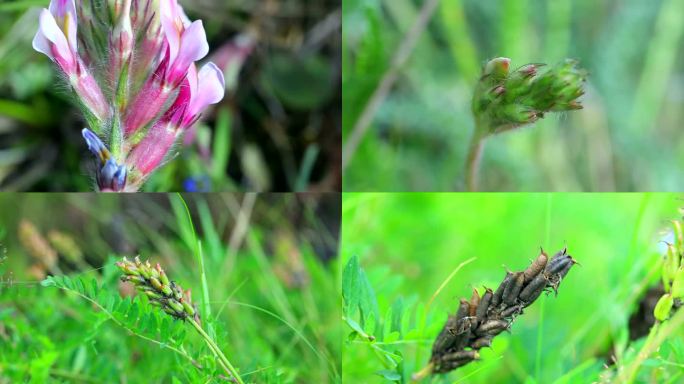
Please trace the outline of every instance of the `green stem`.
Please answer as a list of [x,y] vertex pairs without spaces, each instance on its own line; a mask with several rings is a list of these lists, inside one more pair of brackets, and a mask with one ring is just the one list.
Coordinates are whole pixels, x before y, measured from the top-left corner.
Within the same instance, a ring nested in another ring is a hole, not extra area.
[[208,345],[221,364],[238,384],[244,384],[239,374],[235,368],[231,364],[215,342],[203,329],[194,319],[188,317],[188,320],[196,329],[205,340]]
[[484,146],[484,141],[486,137],[486,126],[481,119],[476,119],[476,124],[474,132],[471,138],[465,165],[465,182],[467,191],[473,192],[477,191],[479,166]]

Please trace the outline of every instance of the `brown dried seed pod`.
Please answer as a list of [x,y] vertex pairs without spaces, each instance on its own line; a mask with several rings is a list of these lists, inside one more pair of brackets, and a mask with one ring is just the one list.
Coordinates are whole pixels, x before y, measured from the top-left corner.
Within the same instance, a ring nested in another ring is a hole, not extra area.
[[476,312],[476,316],[479,321],[483,321],[485,317],[490,304],[492,300],[493,294],[492,290],[488,288],[484,288],[487,290],[484,294],[481,299]]
[[439,354],[453,347],[457,342],[460,337],[450,330],[456,328],[457,320],[456,316],[450,315],[445,326],[437,337],[433,345],[432,353],[435,355]]
[[479,359],[479,352],[472,350],[463,350],[465,351],[460,351],[444,355],[443,359],[449,361],[464,361],[462,360],[470,361],[474,360]]
[[484,336],[475,340],[471,343],[471,347],[476,350],[479,349],[483,348],[490,347],[492,342],[492,336]]
[[512,306],[507,308],[503,311],[502,311],[500,316],[504,318],[507,318],[512,316],[516,316],[522,313],[523,306],[521,305],[514,305]]
[[573,261],[571,257],[566,255],[567,256],[562,256],[549,262],[544,272],[548,275],[556,274],[560,272],[569,264],[573,264]]
[[572,266],[574,266],[577,262],[571,257],[569,257],[569,263],[565,265],[565,267],[559,272],[560,278],[561,279],[563,279],[567,274]]
[[488,320],[478,327],[476,333],[480,335],[490,335],[494,336],[507,328],[509,324],[507,321],[498,319],[492,319]]
[[529,282],[543,270],[544,270],[548,260],[548,256],[546,254],[542,249],[540,254],[524,272],[525,279],[525,283]]
[[546,287],[548,283],[548,279],[544,273],[539,273],[530,283],[526,285],[524,289],[520,292],[519,297],[520,300],[527,305],[529,305],[536,300]]
[[473,317],[476,316],[476,312],[479,304],[480,302],[480,296],[477,290],[478,289],[473,289],[473,295],[471,296],[469,310],[469,316]]
[[513,274],[511,272],[507,272],[507,273],[504,279],[497,289],[494,293],[492,298],[491,305],[492,306],[496,307],[497,306],[501,303],[504,291],[510,282],[513,278]]
[[523,272],[515,272],[513,278],[504,291],[502,297],[503,303],[509,306],[515,304],[519,294],[523,286],[524,282],[524,276]]

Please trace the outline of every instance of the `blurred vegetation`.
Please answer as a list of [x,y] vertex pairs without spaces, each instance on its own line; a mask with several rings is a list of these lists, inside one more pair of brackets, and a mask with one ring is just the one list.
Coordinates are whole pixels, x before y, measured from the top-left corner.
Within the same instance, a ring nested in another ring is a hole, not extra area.
[[[538,255],[540,246],[552,253],[565,246],[581,265],[572,269],[555,295],[543,295],[516,320],[509,332],[496,337],[491,349],[481,349],[482,360],[426,381],[436,383],[563,383],[613,382],[616,366],[603,367],[616,355],[619,367],[624,367],[634,360],[645,339],[631,340],[645,335],[630,318],[641,306],[642,297],[649,288],[660,286],[660,264],[667,245],[660,240],[673,241],[670,219],[679,219],[677,208],[683,203],[678,195],[670,194],[347,194],[343,196],[342,255],[345,265],[355,256],[369,284],[359,290],[366,323],[361,332],[351,325],[364,321],[356,314],[348,324],[343,346],[343,369],[345,381],[371,383],[392,381],[405,383],[428,362],[433,340],[443,326],[448,313],[456,313],[459,297],[470,297],[473,287],[496,287],[505,274],[505,268],[522,269]],[[640,366],[636,383],[681,382],[684,357],[684,333],[681,326]]]
[[[0,209],[5,213],[0,230],[0,244],[4,251],[0,260],[0,382],[139,382],[152,383],[189,382],[227,382],[215,378],[211,355],[192,327],[187,332],[183,348],[205,368],[196,369],[180,355],[134,335],[107,318],[102,312],[81,297],[38,284],[47,274],[97,280],[103,289],[115,294],[127,292],[126,286],[118,283],[119,272],[113,263],[122,256],[139,256],[164,266],[170,279],[193,291],[193,298],[202,307],[202,281],[192,227],[182,201],[177,195],[137,194],[124,198],[118,195],[4,194],[0,196]],[[193,194],[184,196],[202,247],[211,315],[201,309],[203,326],[215,334],[219,345],[247,383],[341,383],[340,307],[335,298],[338,285],[335,278],[337,247],[340,224],[340,197],[330,194],[294,194],[284,195]],[[164,336],[156,336],[156,340],[164,344]]]
[[[552,0],[442,0],[392,89],[375,115],[369,130],[344,173],[344,189],[352,191],[463,190],[464,164],[468,143],[474,127],[470,109],[470,98],[482,64],[488,59],[503,56],[511,58],[513,69],[528,63],[556,63],[567,57],[576,59],[590,72],[583,110],[576,113],[552,115],[521,131],[505,134],[487,142],[480,177],[482,190],[523,191],[677,191],[684,180],[680,165],[684,159],[684,134],[680,123],[684,118],[684,4],[681,0]],[[343,11],[343,140],[347,140],[354,125],[368,102],[426,1],[418,0],[345,0]]]
[[[148,191],[333,191],[342,188],[339,170],[340,124],[340,42],[341,0],[308,1],[302,0],[230,1],[214,0],[180,1],[190,18],[203,20],[211,50],[206,60],[213,60],[220,64],[237,44],[250,40],[254,46],[243,65],[226,70],[227,92],[223,101],[205,114],[192,144],[178,146],[179,154],[151,178],[144,188]],[[32,49],[31,42],[37,28],[39,8],[48,6],[49,0],[0,1],[0,189],[15,191],[92,191],[92,160],[80,135],[84,123],[69,101],[69,91],[59,78],[50,61]]]

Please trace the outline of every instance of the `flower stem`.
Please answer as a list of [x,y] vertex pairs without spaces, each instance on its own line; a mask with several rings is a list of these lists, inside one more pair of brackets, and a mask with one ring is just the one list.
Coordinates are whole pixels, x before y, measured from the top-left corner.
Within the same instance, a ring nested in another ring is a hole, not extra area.
[[220,349],[214,341],[193,318],[186,319],[191,323],[205,340],[208,345],[220,363],[238,384],[244,384],[236,369],[234,368]]
[[478,173],[486,136],[486,127],[481,119],[476,119],[476,126],[470,142],[465,167],[465,178],[466,190],[472,192],[477,191],[478,181]]
[[430,362],[429,364],[419,371],[413,374],[411,378],[412,382],[416,382],[420,381],[424,379],[428,376],[431,375],[434,367],[434,363]]

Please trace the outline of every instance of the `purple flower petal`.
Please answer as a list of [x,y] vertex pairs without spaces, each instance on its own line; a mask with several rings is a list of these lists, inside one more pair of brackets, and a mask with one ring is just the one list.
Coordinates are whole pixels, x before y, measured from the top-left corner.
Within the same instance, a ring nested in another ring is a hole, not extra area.
[[58,25],[63,32],[70,46],[72,52],[77,52],[77,15],[74,0],[51,0],[49,7],[50,13],[53,15]]
[[217,103],[223,98],[225,86],[223,74],[221,70],[213,63],[209,62],[200,69],[198,76],[197,87],[196,93],[193,95],[188,112],[193,115],[196,115],[200,113],[209,105]]

